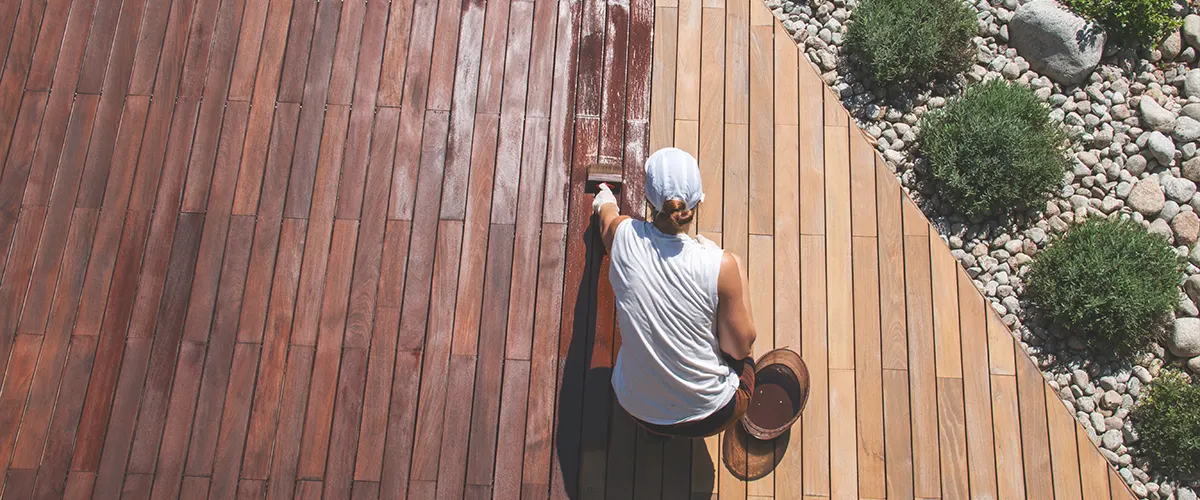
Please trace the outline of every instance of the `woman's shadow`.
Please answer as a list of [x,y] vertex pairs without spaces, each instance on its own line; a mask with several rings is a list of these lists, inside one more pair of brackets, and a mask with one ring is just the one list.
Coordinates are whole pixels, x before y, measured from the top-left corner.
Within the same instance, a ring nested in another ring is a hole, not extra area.
[[602,277],[604,251],[594,219],[582,235],[585,252],[585,270],[578,286],[568,352],[564,363],[558,397],[555,442],[561,483],[569,498],[691,498],[691,492],[715,492],[715,466],[704,440],[653,438],[639,428],[632,418],[620,407],[612,393],[610,382],[613,362],[620,341],[614,326],[612,338],[596,338],[598,286]]

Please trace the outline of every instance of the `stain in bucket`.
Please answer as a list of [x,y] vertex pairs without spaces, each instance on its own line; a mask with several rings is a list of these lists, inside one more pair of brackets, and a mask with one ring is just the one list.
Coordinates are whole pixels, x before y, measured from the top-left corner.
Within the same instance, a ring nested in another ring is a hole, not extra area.
[[770,430],[777,429],[787,424],[800,410],[800,388],[795,376],[789,368],[783,365],[775,364],[764,368],[756,374],[755,389],[747,414],[750,421],[761,428]]

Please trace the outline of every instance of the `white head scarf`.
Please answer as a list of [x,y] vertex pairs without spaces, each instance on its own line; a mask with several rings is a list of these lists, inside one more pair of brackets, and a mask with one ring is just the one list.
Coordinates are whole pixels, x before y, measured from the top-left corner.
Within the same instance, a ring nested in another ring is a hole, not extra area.
[[693,209],[704,197],[697,160],[688,152],[675,148],[663,148],[653,153],[645,162],[645,196],[657,212],[662,212],[665,201],[673,199],[683,201],[688,209]]

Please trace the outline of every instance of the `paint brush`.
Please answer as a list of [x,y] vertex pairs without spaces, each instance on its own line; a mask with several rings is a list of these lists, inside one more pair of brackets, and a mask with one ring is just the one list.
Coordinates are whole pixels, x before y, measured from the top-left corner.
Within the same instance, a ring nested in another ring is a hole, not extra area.
[[587,179],[585,189],[586,192],[593,193],[597,192],[602,184],[607,184],[609,188],[615,193],[620,193],[623,182],[622,165],[615,163],[592,163],[587,168]]

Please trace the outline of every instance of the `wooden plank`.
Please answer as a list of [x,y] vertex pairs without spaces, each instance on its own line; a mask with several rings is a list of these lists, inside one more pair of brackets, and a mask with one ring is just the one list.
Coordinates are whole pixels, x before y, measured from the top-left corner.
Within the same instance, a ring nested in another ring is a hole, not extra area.
[[540,485],[542,492],[548,492],[551,458],[551,441],[554,437],[553,427],[556,404],[555,393],[556,385],[559,322],[562,304],[565,242],[566,227],[562,224],[543,224],[539,257],[539,264],[533,345],[530,360],[530,381],[522,475],[522,495]]
[[[603,1],[598,0],[597,5],[602,3],[605,16],[603,38],[603,67],[601,71],[602,98],[600,102],[600,125],[599,160],[604,162],[613,161],[620,161],[624,158],[625,142],[624,136],[627,125],[627,95],[639,93],[627,89],[628,54],[630,19],[630,3],[613,0]],[[585,49],[588,44],[588,32],[584,31],[581,50]],[[591,12],[589,13],[583,29],[587,30],[590,26]]]
[[871,238],[853,237],[853,267],[855,354],[855,366],[858,427],[858,445],[859,495],[866,498],[886,498],[884,432],[884,415],[882,385],[882,359],[880,333],[880,309],[878,251],[875,240]]
[[[754,26],[750,31],[749,54],[749,170],[748,174],[749,232],[755,234],[769,234],[773,225],[773,206],[774,160],[773,156],[774,92],[772,86],[774,81],[773,68],[773,29],[770,25]],[[741,198],[735,195],[734,199]]]
[[241,473],[241,477],[253,479],[266,479],[270,460],[271,445],[275,435],[275,424],[279,410],[279,401],[284,379],[292,320],[296,297],[295,293],[300,271],[300,259],[303,251],[306,221],[297,219],[285,219],[279,237],[280,254],[276,264],[275,280],[272,286],[271,300],[267,310],[267,328],[261,340],[262,352],[255,384],[253,408],[251,412]]
[[[465,219],[469,173],[472,160],[475,113],[482,51],[483,29],[461,29],[459,33],[459,51],[454,76],[450,124],[447,142],[447,152],[442,197],[441,217],[445,219]],[[553,23],[553,12],[539,12],[535,19],[535,38],[541,33],[542,39],[535,39],[534,45],[535,51],[548,51],[553,56],[553,41],[545,39],[546,35],[553,36],[553,25],[546,22],[548,16]],[[484,22],[485,1],[464,2],[461,24],[465,26],[476,26]],[[545,99],[549,100],[549,89],[545,89]],[[538,48],[537,43],[545,45]],[[484,30],[492,28],[486,25]]]
[[[421,356],[419,351],[400,351],[395,353],[394,374],[391,387],[390,407],[386,415],[386,435],[380,461],[370,454],[367,463],[363,463],[364,456],[361,450],[356,465],[359,471],[374,473],[380,481],[380,498],[402,498],[406,496],[408,477],[408,464],[411,457],[411,442],[413,435],[417,395],[417,381],[419,376]],[[377,471],[388,470],[389,474],[382,476]],[[356,473],[356,477],[371,477],[366,474]],[[369,438],[379,440],[379,434],[375,434]],[[360,432],[360,443],[364,434]],[[363,432],[368,431],[364,424]]]
[[[348,105],[352,103],[354,84],[360,48],[360,43],[363,39],[364,24],[368,3],[364,0],[358,0],[343,3],[332,60],[333,64],[329,83],[327,103]],[[381,46],[383,38],[378,38]],[[330,486],[326,484],[327,491]]]
[[[151,494],[155,498],[175,498],[179,497],[186,456],[186,447],[190,434],[206,351],[206,346],[201,343],[183,341],[180,345],[169,402],[157,451],[158,459],[155,465]],[[138,441],[135,436],[135,448],[133,456],[137,456]],[[131,462],[131,467],[138,464]]]
[[113,159],[117,167],[109,176],[104,196],[105,205],[101,211],[97,229],[97,237],[92,249],[74,328],[74,334],[97,335],[100,330],[106,302],[114,281],[114,274],[119,246],[122,239],[122,228],[125,222],[131,187],[134,178],[137,152],[140,146],[149,104],[148,98],[130,97],[126,101]]
[[505,363],[498,425],[499,429],[495,459],[495,467],[492,481],[494,498],[520,498],[522,475],[521,469],[524,451],[526,414],[528,398],[530,362],[525,360],[510,360]]
[[230,100],[249,100],[252,94],[259,55],[267,32],[266,25],[268,13],[269,0],[255,0],[247,2],[243,12],[239,31],[236,37],[236,48],[233,54],[233,63],[229,86],[228,96]]
[[[378,436],[386,436],[393,382],[393,370],[397,357],[395,349],[398,326],[401,289],[405,278],[409,232],[408,222],[388,222],[386,226],[374,324],[372,332],[362,416],[355,462],[355,479],[378,481],[381,475],[385,441]],[[404,389],[413,391],[407,397],[415,397],[417,386],[415,382]],[[412,355],[403,355],[400,359],[407,360]],[[420,356],[416,355],[416,363],[420,363]]]
[[725,249],[745,259],[748,255],[749,215],[748,195],[749,191],[748,176],[749,168],[749,131],[747,125],[726,122],[725,147],[723,186],[726,194],[722,197],[723,217],[723,226],[722,231]]
[[[178,362],[181,368],[191,369],[192,362],[202,364],[203,355],[192,353],[187,357],[182,357],[180,344],[186,304],[195,267],[202,226],[202,217],[194,214],[181,214],[173,240],[157,317],[154,323],[154,339],[140,405],[136,414],[137,420],[128,467],[131,472],[153,473],[170,406],[170,394],[174,393],[172,376]],[[190,399],[194,402],[194,390],[189,386],[193,380],[178,388],[182,392],[192,392]],[[113,419],[124,417],[114,414]],[[198,374],[191,377],[198,380]]]
[[[353,97],[348,99],[352,105],[348,144],[343,163],[342,179],[339,184],[337,218],[359,218],[363,202],[364,176],[368,174],[368,159],[363,156],[370,154],[371,160],[375,157],[374,138],[364,130],[378,121],[374,116],[375,104],[378,90],[387,24],[387,10],[390,4],[379,2],[366,2],[365,21],[361,31],[361,41],[349,45],[358,52],[357,73],[354,80]],[[331,82],[331,102],[341,102],[340,88]],[[394,139],[396,135],[394,128],[386,140],[392,145],[384,154],[394,154]],[[388,176],[384,183],[389,185],[392,158],[386,162]],[[390,124],[394,120],[398,120],[398,110],[390,109],[394,112],[386,122]],[[335,67],[333,73],[335,79],[339,74],[339,69]],[[341,57],[335,56],[335,65],[341,61]]]
[[[636,467],[634,479],[634,500],[663,498],[662,486],[663,454],[664,443],[660,441],[652,441],[645,432],[639,432],[636,441],[636,455],[635,459]],[[737,498],[745,498],[746,485],[732,477],[728,477],[738,484],[734,487],[724,488],[731,492],[740,491],[741,495],[733,494]],[[588,484],[581,484],[586,492]]]
[[127,478],[118,496],[123,500],[149,500],[153,476],[150,474],[130,473]]
[[282,62],[281,75],[277,97],[278,101],[283,102],[300,103],[302,99],[306,72],[310,58],[310,51],[314,49],[312,41],[316,38],[314,34],[317,22],[319,4],[314,0],[296,0],[293,4],[286,45]]
[[[33,377],[43,339],[40,335],[16,335],[11,352],[12,360],[0,390],[0,422],[6,423],[0,429],[0,456],[5,457],[0,463],[0,474],[9,470],[9,458],[20,426],[21,416]],[[32,491],[33,484],[28,487]]]
[[[247,77],[253,79],[253,97],[250,120],[243,152],[241,171],[235,193],[234,213],[241,215],[254,214],[259,204],[260,191],[265,194],[263,170],[268,153],[267,140],[274,142],[271,121],[277,109],[294,111],[298,116],[298,107],[282,105],[274,106],[280,81],[290,16],[293,4],[292,0],[271,0],[262,38],[261,50],[257,55],[258,70]],[[238,83],[239,68],[243,60],[240,46],[230,94],[230,99],[247,98],[252,94],[242,94],[242,90],[249,91],[249,84],[240,89]],[[291,145],[287,147],[290,165]],[[242,33],[243,40],[249,35]],[[269,175],[264,178],[268,180],[273,177]]]
[[910,378],[909,389],[912,407],[914,486],[916,496],[932,499],[940,493],[940,479],[937,412],[937,399],[930,260],[930,251],[928,237],[906,236],[904,250],[908,329],[909,374]]
[[[125,370],[127,365],[138,365],[137,357],[129,363],[121,363],[122,353],[125,349],[125,333],[132,310],[137,280],[137,267],[140,263],[148,228],[149,214],[144,212],[129,212],[127,218],[114,267],[111,289],[112,300],[108,300],[103,317],[103,324],[98,327],[98,332],[84,332],[99,336],[95,365],[89,382],[71,466],[76,470],[96,470],[100,459],[118,380],[118,373]],[[132,422],[123,422],[124,425],[132,426]],[[143,371],[145,358],[141,359]]]
[[[609,498],[630,498],[634,496],[635,479],[637,467],[637,436],[641,428],[628,413],[616,401],[609,404],[611,426],[609,432],[609,437],[604,490],[605,496]],[[691,458],[691,440],[674,440],[666,445],[671,458],[664,458],[664,464],[667,468],[663,475],[664,493],[685,493],[689,488],[688,480],[692,465]]]
[[859,498],[860,494],[858,490],[859,476],[857,460],[858,452],[856,426],[856,395],[855,374],[853,370],[841,369],[830,369],[829,374],[830,413],[837,416],[830,419],[830,459],[832,464],[836,464],[836,470],[831,472],[831,498]]
[[725,52],[726,68],[725,119],[727,123],[737,123],[744,124],[749,122],[749,58],[750,42],[749,38],[750,24],[749,1],[731,1],[726,4],[726,35]]
[[905,236],[925,236],[929,234],[929,224],[922,211],[920,210],[909,196],[905,194],[902,199],[902,212]]
[[492,480],[498,430],[496,424],[499,412],[505,330],[512,257],[513,234],[514,228],[508,225],[493,225],[489,234],[488,256],[489,262],[487,276],[484,283],[483,315],[490,320],[481,324],[478,343],[478,360],[475,376],[469,435],[469,447],[467,455],[465,485],[488,485]]
[[464,432],[463,425],[471,419],[471,399],[464,396],[472,391],[476,366],[476,357],[454,354],[450,357],[445,384],[449,393],[463,396],[447,398],[446,413],[441,426],[437,429],[441,434],[441,448],[436,471],[438,480],[436,487],[440,498],[458,498],[463,496],[467,458],[469,432]]
[[1082,498],[1082,490],[1079,463],[1079,453],[1075,436],[1079,430],[1073,416],[1063,405],[1057,394],[1047,385],[1043,383],[1051,456],[1051,468],[1055,499],[1077,500]]
[[[826,124],[832,126],[847,127],[849,119],[848,113],[830,87],[823,85],[824,97],[824,107]],[[817,76],[817,71],[808,71],[813,77]]]
[[775,125],[799,125],[798,109],[799,103],[799,83],[798,76],[800,51],[798,47],[781,23],[774,23],[774,63],[775,67],[773,88],[775,93],[774,98],[775,106],[774,121]]
[[512,224],[516,221],[517,200],[524,126],[524,109],[532,18],[532,3],[518,2],[511,5],[503,91],[501,101],[498,145],[492,194],[492,210],[490,220],[492,224]]
[[824,166],[825,160],[824,145],[823,84],[814,72],[802,67],[799,71],[799,115],[806,118],[800,121],[800,188],[801,209],[800,213],[802,234],[824,234],[825,229],[824,198]]
[[[674,144],[675,100],[671,98],[675,89],[679,24],[678,9],[659,7],[655,9],[653,66],[651,88],[650,129],[650,150],[657,150]],[[719,201],[712,206],[721,205]]]
[[702,65],[701,65],[703,22],[703,6],[701,0],[684,0],[678,3],[677,14],[678,35],[675,42],[677,52],[675,65],[676,77],[674,84],[675,110],[675,119],[683,119],[696,120],[700,118],[700,84]]
[[[22,212],[17,224],[15,236],[15,247],[11,253],[10,264],[6,266],[0,290],[0,306],[0,319],[5,332],[15,332],[20,310],[19,296],[25,292],[33,266],[38,237],[41,231],[45,217],[45,208],[36,207]],[[0,369],[6,368],[14,345],[15,335],[5,334],[0,336]]]
[[1079,473],[1082,486],[1082,499],[1087,500],[1098,500],[1110,498],[1111,492],[1109,483],[1108,464],[1098,451],[1086,433],[1079,428],[1076,433],[1076,439],[1079,457]]
[[[121,495],[123,481],[125,481],[125,470],[130,447],[132,441],[138,404],[140,400],[142,386],[147,370],[152,341],[148,339],[134,338],[125,343],[125,358],[120,364],[120,375],[110,404],[112,417],[103,430],[102,438],[97,440],[103,444],[103,451],[96,450],[97,458],[82,457],[77,451],[75,461],[92,460],[98,461],[97,476],[94,488],[94,498],[115,498]],[[150,476],[145,476],[145,492],[148,497],[151,485]],[[87,405],[93,400],[90,395],[85,405],[85,416],[87,411]],[[98,353],[97,360],[102,359]]]
[[962,380],[958,378],[937,377],[938,403],[939,449],[941,453],[941,491],[944,498],[969,498],[968,458],[964,409],[964,397]]
[[203,500],[208,498],[210,478],[206,477],[192,476],[184,476],[181,488],[180,500]]
[[[696,227],[698,231],[721,232],[723,225],[723,210],[716,208],[723,206],[724,149],[725,35],[725,9],[715,9],[703,8],[702,19],[699,134],[699,152],[697,156],[701,171],[701,180],[706,192],[705,205],[715,207],[708,210],[701,209],[697,217]],[[659,26],[659,16],[656,15],[655,27]],[[656,78],[659,71],[656,64],[654,72]],[[656,146],[652,139],[651,148]],[[780,157],[785,160],[790,157]]]
[[243,479],[238,481],[237,492],[237,500],[261,500],[265,498],[266,490],[266,481],[262,480],[257,480]]
[[64,493],[64,498],[69,498],[73,499],[80,498],[91,498],[93,485],[95,478],[95,473],[91,472],[77,471],[71,471],[67,477]]
[[882,380],[884,419],[886,474],[887,498],[913,498],[914,479],[913,474],[913,442],[909,401],[909,375],[906,370],[895,370],[884,367]]
[[[525,122],[525,151],[522,158],[520,189],[516,212],[520,214],[516,219],[514,246],[510,290],[535,290],[536,286],[543,201],[544,175],[548,119],[527,118]],[[510,295],[505,353],[505,359],[530,359],[532,349],[535,303],[527,294]]]
[[351,498],[354,500],[378,500],[378,482],[358,481],[354,481]]
[[1054,496],[1052,475],[1046,472],[1052,470],[1049,431],[1047,421],[1047,408],[1045,398],[1045,380],[1040,371],[1027,355],[1017,355],[1017,384],[1022,452],[1023,454],[1024,484],[1029,496],[1050,498]]
[[576,117],[599,117],[601,113],[603,94],[603,71],[606,37],[604,36],[606,24],[607,4],[604,0],[583,0],[582,21],[580,26],[577,73]]
[[[299,456],[304,415],[304,410],[311,380],[311,373],[314,357],[314,348],[306,346],[292,346],[288,355],[287,372],[281,397],[279,419],[276,425],[275,440],[272,452],[267,487],[267,499],[284,499],[293,497]],[[247,473],[243,469],[243,477]]]
[[36,140],[39,134],[48,96],[46,92],[26,92],[22,99],[20,113],[16,123],[17,127],[12,137],[13,141],[17,146],[9,149],[0,143],[0,150],[9,153],[7,159],[0,152],[0,159],[4,160],[2,173],[0,173],[0,214],[4,215],[0,220],[0,255],[4,255],[5,259],[0,259],[0,272],[4,268],[11,245],[15,244],[12,237],[18,220],[21,198],[28,176],[32,158],[35,152]]
[[[191,341],[205,341],[209,336],[218,289],[223,253],[230,224],[229,210],[232,202],[232,190],[236,181],[236,163],[224,155],[214,174],[212,195],[208,198],[209,206],[205,219],[192,293],[189,297],[186,320],[184,326],[184,339]],[[223,148],[226,153],[241,149],[241,138],[236,124],[240,116],[243,132],[247,110],[245,103],[232,103],[228,115],[235,124],[230,128],[234,138],[224,137],[235,144],[223,141],[228,148]]]
[[412,454],[411,480],[435,481],[438,477],[438,463],[442,437],[446,434],[443,430],[444,411],[450,399],[466,399],[447,391],[447,377],[452,337],[453,303],[457,290],[457,274],[460,252],[467,250],[460,248],[462,235],[461,223],[454,221],[443,221],[440,225],[432,291],[433,297],[430,308],[424,348],[415,435]]
[[[776,316],[775,303],[774,241],[770,235],[750,235],[749,255],[746,264],[748,268],[750,303],[755,319],[757,338],[754,348],[754,355],[758,357],[778,347],[785,346],[777,341],[774,326]],[[747,485],[747,495],[773,497],[775,493],[775,479],[772,472]],[[768,454],[773,446],[760,445],[763,453]],[[759,443],[751,443],[752,446]]]
[[989,349],[990,370],[993,375],[1015,375],[1015,351],[1013,347],[1014,338],[1007,326],[1005,326],[999,315],[989,303],[987,308],[987,330]]
[[[963,365],[964,411],[966,426],[968,467],[970,488],[972,497],[996,497],[997,492],[992,403],[990,378],[985,364],[977,362]],[[963,270],[957,272],[960,315],[962,354],[965,359],[978,360],[986,359],[988,348],[986,334],[986,322],[983,299]]]
[[382,267],[386,228],[386,214],[391,168],[394,156],[395,134],[398,124],[398,110],[391,108],[381,108],[377,114],[370,163],[367,169],[367,183],[363,201],[359,243],[355,258],[354,274],[352,280],[346,322],[345,345],[351,347],[366,348],[370,345],[373,318],[377,303]]
[[996,481],[1001,498],[1014,498],[1014,496],[1025,496],[1025,476],[1021,453],[1021,417],[1016,398],[1016,377],[1011,375],[991,375],[991,402],[992,420],[995,424],[996,454]]
[[[86,388],[86,377],[80,391],[60,397],[59,387],[70,368],[67,359],[71,341],[71,322],[74,317],[80,295],[87,258],[95,228],[96,211],[92,209],[77,209],[69,228],[62,266],[50,311],[49,321],[43,335],[43,342],[21,421],[21,431],[16,440],[12,457],[12,469],[36,469],[42,460],[52,413],[56,406],[69,407],[78,395],[78,404],[82,406],[82,394]],[[62,475],[65,481],[65,462]],[[91,350],[95,351],[95,344],[91,343]]]
[[[856,127],[851,127],[850,138],[850,176],[852,199],[852,204],[856,209],[851,213],[852,233],[856,236],[877,236],[877,226],[876,205],[877,201],[876,188],[876,162],[881,161],[861,130]],[[886,171],[887,166],[881,165]]]
[[[429,129],[429,124],[444,123],[448,114],[444,112],[435,112],[426,117],[425,103],[430,67],[429,57],[432,49],[434,19],[437,0],[422,0],[414,6],[412,39],[414,43],[410,49],[401,114],[398,150],[415,151],[420,147],[421,155],[403,155],[399,157],[394,176],[389,212],[389,218],[405,220],[412,219],[414,206],[423,206],[420,201],[433,201],[433,207],[440,207],[440,199],[413,201],[424,192],[428,196],[428,187],[421,189],[429,177],[436,175],[436,182],[440,189],[446,133],[446,127],[437,126],[424,132],[429,132],[430,137],[423,137],[423,128]],[[425,172],[433,160],[426,160],[427,156],[439,156],[437,170]],[[379,105],[397,105],[389,100],[390,95],[380,92]]]
[[255,379],[261,348],[258,344],[238,343],[234,346],[232,365],[220,422],[220,429],[216,439],[215,453],[212,462],[212,480],[210,486],[210,496],[214,498],[231,498],[236,494],[239,486],[238,478],[241,467],[253,398]]
[[[211,99],[225,99],[229,96],[230,80],[234,65],[239,33],[245,8],[246,0],[223,0],[216,23],[212,33],[213,45],[209,52],[208,63],[208,68],[204,75],[202,94]],[[256,4],[267,6],[265,1],[251,2],[250,9],[254,10]]]
[[908,366],[908,351],[904,275],[904,242],[900,208],[902,194],[890,171],[877,169],[879,270],[879,291],[880,295],[882,368],[906,370]]
[[428,114],[427,139],[422,156],[422,173],[416,198],[419,209],[412,221],[412,233],[428,237],[413,239],[409,252],[409,278],[405,280],[403,308],[397,347],[403,350],[416,350],[422,346],[426,321],[425,312],[430,300],[430,285],[434,264],[433,254],[438,232],[437,212],[439,205],[440,185],[444,156],[444,142],[438,138],[445,138],[447,113],[432,111]]
[[[183,57],[183,68],[182,75],[179,81],[179,95],[189,97],[199,97],[203,88],[207,67],[207,62],[211,51],[217,12],[221,0],[196,0],[190,20],[191,24],[187,35],[186,50]],[[226,5],[227,10],[235,10],[231,6]]]
[[958,278],[958,264],[935,231],[930,233],[929,240],[931,251],[931,273],[935,360],[937,377],[962,378],[962,360],[957,282]]
[[342,353],[341,366],[329,445],[328,461],[324,475],[324,494],[337,498],[346,498],[359,491],[352,491],[356,449],[362,413],[364,390],[366,377],[368,350],[361,348],[345,348]]
[[15,498],[28,498],[32,496],[34,489],[37,471],[28,469],[14,469],[7,472],[6,477],[4,493]]
[[[494,172],[498,123],[498,117],[493,115],[479,115],[475,122],[475,130],[469,187],[464,224],[463,249],[483,248],[487,245],[491,202],[492,183]],[[460,264],[458,295],[455,305],[454,338],[452,349],[454,354],[472,355],[476,353],[478,329],[480,324],[484,274],[487,256],[485,252],[463,252]]]
[[554,78],[552,86],[553,97],[550,110],[552,139],[549,144],[544,211],[544,222],[560,223],[564,224],[568,222],[569,180],[573,163],[572,154],[574,143],[575,78],[576,72],[577,35],[582,6],[580,2],[558,3],[558,15],[554,69]]
[[[142,275],[139,282],[128,334],[132,337],[149,337],[153,335],[157,313],[162,303],[164,280],[169,270],[169,248],[177,225],[176,216],[180,200],[186,163],[183,159],[187,153],[194,128],[198,104],[194,101],[187,102],[180,100],[176,105],[172,117],[171,131],[161,174],[157,180],[145,178],[147,189],[131,198],[131,206],[136,206],[138,210],[154,208],[149,237],[141,269]],[[182,322],[186,302],[177,305]],[[194,269],[195,259],[190,259],[189,272]],[[151,114],[155,114],[155,107],[152,100]],[[137,205],[133,205],[133,200],[142,200]],[[187,220],[200,220],[190,215]],[[144,140],[142,152],[146,152],[146,145]]]
[[[60,1],[48,6],[54,9],[49,17],[52,23],[41,23],[47,4],[40,2],[30,4],[24,3],[18,12],[15,28],[10,32],[12,43],[5,52],[10,56],[5,59],[3,78],[0,78],[0,116],[4,117],[0,122],[0,151],[8,151],[16,124],[18,107],[22,104],[27,75],[31,72],[31,65],[47,58],[34,58],[39,28],[44,24],[58,27],[57,33],[48,36],[42,40],[54,38],[61,41],[62,31],[65,27],[65,12],[68,2]],[[5,153],[0,153],[0,160],[5,159]]]
[[806,361],[810,375],[810,391],[806,408],[802,416],[804,439],[802,445],[804,494],[828,496],[830,492],[830,417],[827,349],[828,345],[826,325],[826,283],[823,272],[826,259],[824,237],[802,234],[801,239],[801,320],[802,356]]
[[[85,1],[83,2],[71,2],[71,9],[69,14],[62,8],[61,15],[68,18],[55,20],[43,17],[43,30],[49,42],[44,51],[40,50],[36,51],[29,71],[29,78],[25,83],[27,90],[46,90],[57,89],[67,91],[75,86],[85,54],[86,38],[95,15],[95,1]],[[37,64],[44,57],[45,65]],[[48,13],[55,14],[60,12],[49,11]],[[63,37],[59,45],[59,36]]]
[[825,204],[825,235],[827,259],[828,330],[830,334],[829,353],[830,368],[853,369],[855,365],[853,291],[851,212],[848,139],[846,128],[825,126],[824,131],[826,180],[824,194]]
[[[394,2],[390,4],[381,69],[378,96],[378,105],[383,106],[398,106],[400,102],[407,68],[407,56],[415,2]],[[421,22],[426,22],[423,16]]]
[[313,374],[300,448],[301,457],[298,473],[301,478],[324,478],[332,431],[335,398],[339,390],[339,365],[343,354],[342,349],[345,329],[346,311],[357,236],[357,222],[339,219],[334,224],[328,271],[325,275],[325,287],[320,309],[320,317]]
[[[287,182],[283,180],[290,165],[299,111],[299,107],[291,104],[281,104],[278,110],[279,119],[275,121],[268,159],[271,173],[267,178],[268,184],[264,190],[263,205],[259,212],[263,218],[256,227],[247,280],[238,327],[238,340],[244,342],[261,342],[269,311],[268,307],[272,289],[277,263],[276,253],[280,243],[280,218],[282,214],[283,202],[282,191]],[[295,282],[299,277],[301,253],[295,253],[295,275],[289,277]],[[290,311],[287,317],[290,325],[291,317]]]

